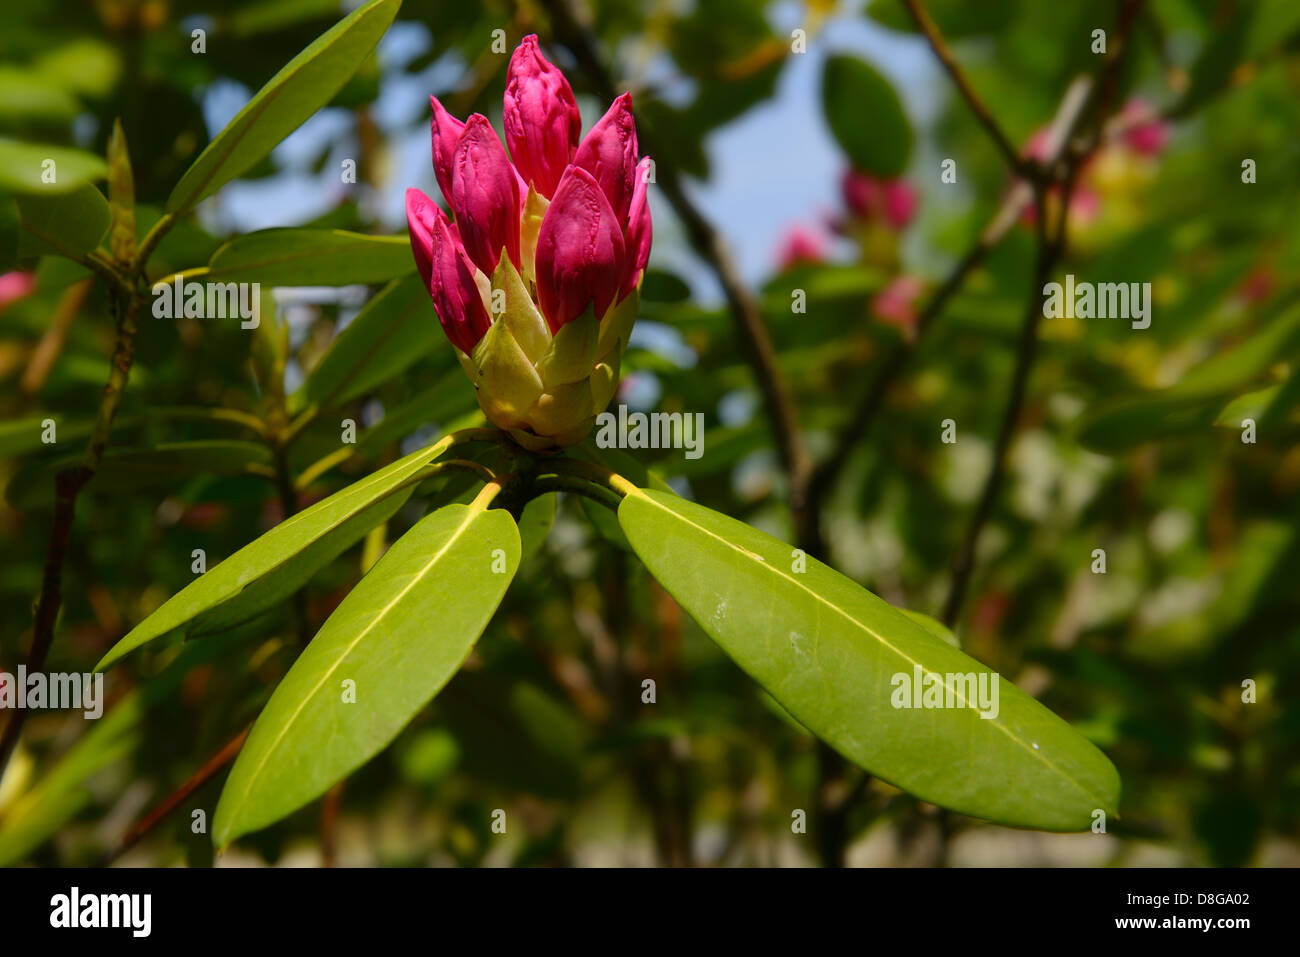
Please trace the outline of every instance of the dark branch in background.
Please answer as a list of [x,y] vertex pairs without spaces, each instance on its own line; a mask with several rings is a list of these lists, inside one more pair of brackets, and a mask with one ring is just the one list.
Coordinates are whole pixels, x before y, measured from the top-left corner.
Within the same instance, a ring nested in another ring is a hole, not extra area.
[[[92,436],[80,464],[59,472],[56,477],[53,521],[47,547],[42,586],[35,611],[32,642],[26,666],[28,673],[43,672],[49,652],[62,599],[63,568],[80,492],[94,476],[100,464],[132,366],[140,300],[135,296],[115,299],[118,314],[117,337]],[[19,739],[28,709],[13,709],[0,740],[0,780]]]
[[[811,471],[795,407],[777,364],[775,351],[756,300],[743,283],[721,236],[686,194],[682,180],[668,153],[657,149],[652,132],[638,130],[640,141],[655,162],[656,180],[684,226],[694,250],[713,268],[728,302],[742,347],[752,368],[773,430],[778,456],[788,478],[790,504],[798,526],[807,502],[806,489]],[[617,85],[598,54],[595,36],[578,19],[569,0],[541,0],[551,20],[555,37],[571,51],[595,92],[605,100],[613,100],[618,94]]]
[[235,759],[251,729],[251,724],[219,749],[179,788],[160,803],[135,825],[105,858],[104,865],[110,864],[133,847],[225,767]]
[[1039,177],[1035,164],[1020,154],[1002,130],[987,107],[974,90],[952,54],[934,22],[918,0],[903,0],[909,13],[974,114],[1001,152],[1009,168],[1023,178],[1035,180]]
[[[1023,407],[1029,376],[1036,351],[1038,327],[1043,315],[1041,290],[1065,251],[1070,198],[1082,165],[1102,141],[1133,24],[1142,5],[1141,0],[1120,0],[1117,30],[1101,72],[1101,79],[1073,97],[1079,106],[1072,114],[1064,109],[1049,137],[1049,155],[1060,159],[1046,164],[1050,177],[1063,185],[1055,234],[1049,238],[1047,231],[1047,189],[1040,184],[1036,189],[1039,238],[1034,283],[1028,295],[1011,388],[994,449],[992,464],[976,507],[953,564],[949,591],[940,618],[950,628],[956,623],[971,578],[978,539],[998,497],[1005,474],[1007,454]],[[1090,136],[1080,148],[1073,141],[1087,116],[1093,116]]]

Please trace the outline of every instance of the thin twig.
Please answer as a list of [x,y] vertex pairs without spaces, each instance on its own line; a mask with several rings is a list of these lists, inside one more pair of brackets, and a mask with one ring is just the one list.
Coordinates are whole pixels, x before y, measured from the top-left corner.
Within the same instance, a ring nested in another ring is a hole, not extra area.
[[1014,147],[968,80],[934,22],[919,0],[903,0],[909,13],[926,38],[933,51],[966,101],[972,112],[1001,152],[1009,168],[1022,177],[1031,180],[1039,178],[1036,167]]
[[191,796],[209,781],[236,757],[251,729],[251,724],[219,749],[180,787],[154,808],[131,829],[104,861],[105,866],[113,862],[137,844]]
[[[47,547],[42,587],[35,611],[32,642],[26,667],[30,674],[43,671],[49,651],[62,598],[63,567],[79,494],[98,469],[128,378],[133,359],[140,299],[133,297],[118,303],[119,319],[116,342],[110,365],[110,369],[90,441],[79,465],[60,471],[56,477],[53,521]],[[17,744],[28,710],[14,708],[0,738],[0,779]]]

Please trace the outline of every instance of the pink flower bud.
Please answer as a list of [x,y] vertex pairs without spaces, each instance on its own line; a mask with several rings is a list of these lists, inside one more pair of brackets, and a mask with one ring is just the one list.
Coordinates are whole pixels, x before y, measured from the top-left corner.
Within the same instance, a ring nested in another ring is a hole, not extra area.
[[648,261],[652,237],[652,225],[647,193],[649,173],[651,159],[645,156],[635,168],[635,183],[629,210],[627,229],[625,233],[626,271],[619,293],[619,301],[623,300],[636,286]]
[[562,178],[539,229],[536,264],[539,305],[553,334],[593,304],[596,317],[603,316],[619,289],[625,262],[625,245],[620,222],[596,179],[582,167],[570,166]]
[[519,216],[521,201],[517,176],[499,139],[487,119],[480,114],[474,114],[466,124],[455,153],[453,163],[452,204],[465,250],[476,266],[489,276],[493,273],[504,247],[515,266],[519,265]]
[[787,270],[801,263],[810,263],[814,264],[822,262],[827,252],[827,243],[821,235],[805,227],[796,225],[789,228],[781,239],[777,255],[778,264],[781,271]]
[[431,130],[433,163],[435,171],[435,175],[444,199],[449,205],[452,201],[452,175],[454,154],[466,125],[450,115],[435,96],[431,96],[432,115]]
[[469,354],[487,331],[490,321],[475,276],[475,269],[464,249],[456,228],[437,205],[419,190],[407,189],[406,199],[408,222],[413,252],[421,275],[424,279],[445,334],[462,352]]
[[0,309],[33,293],[36,287],[35,273],[16,270],[0,275]]
[[911,185],[900,179],[885,183],[883,189],[884,211],[885,217],[895,229],[902,230],[909,224],[914,215],[917,204],[917,194]]
[[1120,120],[1128,126],[1124,136],[1124,142],[1132,150],[1140,155],[1154,157],[1163,152],[1169,137],[1169,127],[1149,104],[1139,98],[1133,98],[1126,103],[1120,115]]
[[923,290],[923,285],[917,277],[905,274],[896,277],[872,298],[871,309],[878,319],[886,323],[896,325],[906,333],[912,333],[918,318],[916,304]]
[[531,183],[544,198],[552,197],[565,168],[572,160],[580,139],[581,125],[580,114],[568,81],[541,53],[535,35],[526,36],[511,57],[504,99],[503,125],[510,154],[525,183]]
[[901,230],[909,224],[914,214],[917,203],[917,192],[903,179],[883,180],[877,179],[853,169],[848,169],[844,174],[841,186],[845,204],[855,218],[868,221],[883,219],[895,230]]
[[425,283],[426,287],[430,286],[432,270],[432,251],[433,233],[438,217],[443,215],[441,209],[436,206],[429,197],[417,188],[408,188],[405,197],[409,236],[414,257],[419,272]]
[[626,222],[635,184],[638,147],[630,93],[624,93],[613,102],[607,112],[593,127],[579,146],[573,162],[593,176],[604,192],[619,223]]

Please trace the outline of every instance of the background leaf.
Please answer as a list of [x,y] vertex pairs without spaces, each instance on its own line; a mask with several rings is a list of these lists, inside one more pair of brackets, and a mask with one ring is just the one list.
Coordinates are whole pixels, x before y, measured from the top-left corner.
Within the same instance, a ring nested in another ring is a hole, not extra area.
[[284,66],[214,138],[172,190],[165,207],[169,213],[187,210],[262,159],[272,148],[327,103],[340,90],[385,33],[396,15],[402,0],[372,0],[342,19]]
[[210,272],[203,278],[212,280],[250,282],[282,286],[335,286],[386,282],[416,273],[408,236],[375,236],[341,230],[275,228],[252,232],[229,241],[218,249],[208,264]]
[[835,138],[856,168],[863,172],[882,177],[896,177],[906,169],[912,145],[912,130],[900,100],[889,81],[870,64],[855,56],[838,55],[827,58],[822,79],[822,102],[827,121]]

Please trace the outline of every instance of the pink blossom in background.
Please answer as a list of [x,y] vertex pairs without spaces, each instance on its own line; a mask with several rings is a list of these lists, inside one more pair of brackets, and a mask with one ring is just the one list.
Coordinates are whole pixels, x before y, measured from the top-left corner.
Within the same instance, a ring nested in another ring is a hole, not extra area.
[[827,239],[819,233],[805,226],[796,225],[790,227],[783,236],[778,247],[777,259],[780,271],[785,271],[801,263],[817,264],[824,261],[829,250]]
[[1144,156],[1156,156],[1163,152],[1170,136],[1169,125],[1159,118],[1154,108],[1140,98],[1133,98],[1126,103],[1118,119],[1128,127],[1123,135],[1124,143],[1133,151]]
[[871,302],[872,311],[878,320],[898,327],[908,333],[913,331],[918,318],[917,304],[924,288],[922,281],[916,276],[904,274],[896,277],[875,295]]
[[0,275],[0,309],[3,309],[13,302],[21,299],[33,293],[36,287],[35,274],[31,272],[16,270]]
[[918,195],[915,189],[903,179],[884,180],[875,178],[850,167],[843,175],[841,185],[843,200],[852,217],[864,221],[884,221],[897,230],[902,230],[913,220],[918,202]]

